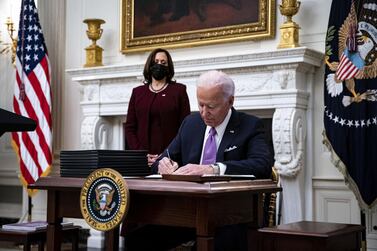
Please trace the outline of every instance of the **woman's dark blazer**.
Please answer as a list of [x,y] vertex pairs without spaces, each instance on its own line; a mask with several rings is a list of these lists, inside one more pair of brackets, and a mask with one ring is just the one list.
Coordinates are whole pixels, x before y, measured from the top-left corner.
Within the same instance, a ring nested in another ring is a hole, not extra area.
[[[129,103],[127,117],[125,128],[126,140],[128,149],[139,150],[143,149],[150,150],[150,144],[158,144],[157,148],[162,150],[166,148],[177,133],[181,123],[186,116],[190,113],[190,105],[185,85],[178,83],[170,83],[166,88],[166,89],[158,93],[154,93],[149,90],[149,86],[145,85],[134,88]],[[151,121],[150,120],[150,112],[153,100],[155,95],[161,95],[152,105],[159,107],[160,115],[158,123],[161,125],[161,142],[149,142]],[[161,152],[151,152],[158,155]]]

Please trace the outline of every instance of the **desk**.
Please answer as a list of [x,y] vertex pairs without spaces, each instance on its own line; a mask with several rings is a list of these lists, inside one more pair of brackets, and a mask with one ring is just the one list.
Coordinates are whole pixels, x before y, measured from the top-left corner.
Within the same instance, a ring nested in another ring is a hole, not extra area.
[[[130,206],[126,221],[130,222],[190,227],[196,228],[197,240],[197,251],[213,250],[215,228],[224,225],[242,223],[249,223],[251,227],[262,227],[263,215],[262,194],[274,192],[281,190],[270,180],[238,181],[201,183],[145,179],[126,179],[130,194]],[[61,228],[60,224],[63,217],[82,218],[79,203],[80,192],[85,179],[81,178],[43,177],[27,188],[47,190],[47,220],[48,224],[47,231],[47,251],[59,251],[61,241],[60,236]],[[105,233],[106,250],[118,250],[119,238],[119,227]]]

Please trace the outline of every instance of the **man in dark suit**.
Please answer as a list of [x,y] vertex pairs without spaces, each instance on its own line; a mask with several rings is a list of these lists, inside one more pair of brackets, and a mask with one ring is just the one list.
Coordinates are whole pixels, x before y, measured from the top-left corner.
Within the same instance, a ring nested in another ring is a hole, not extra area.
[[[263,125],[261,120],[253,116],[238,112],[233,108],[234,96],[234,84],[232,79],[224,73],[219,71],[209,71],[200,76],[197,83],[197,98],[200,112],[187,116],[182,123],[177,135],[164,152],[152,166],[153,172],[164,174],[198,175],[209,174],[252,174],[259,178],[269,178],[272,170],[272,157],[264,137]],[[195,229],[151,225],[147,225],[125,236],[125,242],[126,250],[168,250],[182,243],[195,239]],[[223,226],[215,230],[215,251],[247,251],[247,224]],[[142,238],[148,238],[148,242]]]
[[[233,80],[223,72],[217,71],[209,71],[200,76],[197,83],[197,97],[199,109],[199,113],[187,116],[182,123],[177,135],[152,167],[155,173],[168,174],[192,175],[215,174],[219,175],[228,174],[236,174],[240,175],[251,174],[258,178],[270,178],[272,169],[272,157],[265,139],[262,121],[257,117],[236,111],[233,107],[235,86]],[[247,226],[243,224],[221,227],[215,232],[215,251],[240,250],[247,250]],[[212,138],[213,152],[207,147]]]
[[[256,176],[256,178],[269,178],[271,174],[272,160],[271,154],[265,139],[262,121],[256,117],[239,112],[233,108],[234,96],[234,84],[231,78],[223,72],[217,71],[210,71],[201,75],[198,80],[197,87],[197,96],[199,108],[199,113],[189,115],[182,123],[178,133],[167,149],[153,166],[154,172],[164,174],[170,173],[195,175],[210,174],[251,174]],[[216,156],[212,163],[210,162],[204,163],[205,147],[211,128],[215,128]],[[169,160],[168,152],[170,156]]]

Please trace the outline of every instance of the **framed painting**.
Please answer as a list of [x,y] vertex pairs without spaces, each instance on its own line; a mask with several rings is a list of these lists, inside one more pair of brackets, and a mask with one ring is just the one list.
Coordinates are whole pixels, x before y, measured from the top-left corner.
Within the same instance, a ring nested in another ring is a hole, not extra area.
[[169,48],[186,47],[218,43],[248,40],[252,40],[272,38],[275,34],[276,5],[275,0],[121,0],[121,52],[125,53],[150,50],[160,47]]

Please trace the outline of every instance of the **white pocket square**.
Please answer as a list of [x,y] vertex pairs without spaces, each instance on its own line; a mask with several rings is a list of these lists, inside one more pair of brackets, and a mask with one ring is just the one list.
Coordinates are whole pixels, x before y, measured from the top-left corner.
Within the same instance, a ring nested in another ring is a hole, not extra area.
[[233,150],[237,148],[237,146],[232,146],[224,150],[224,152],[228,152]]

